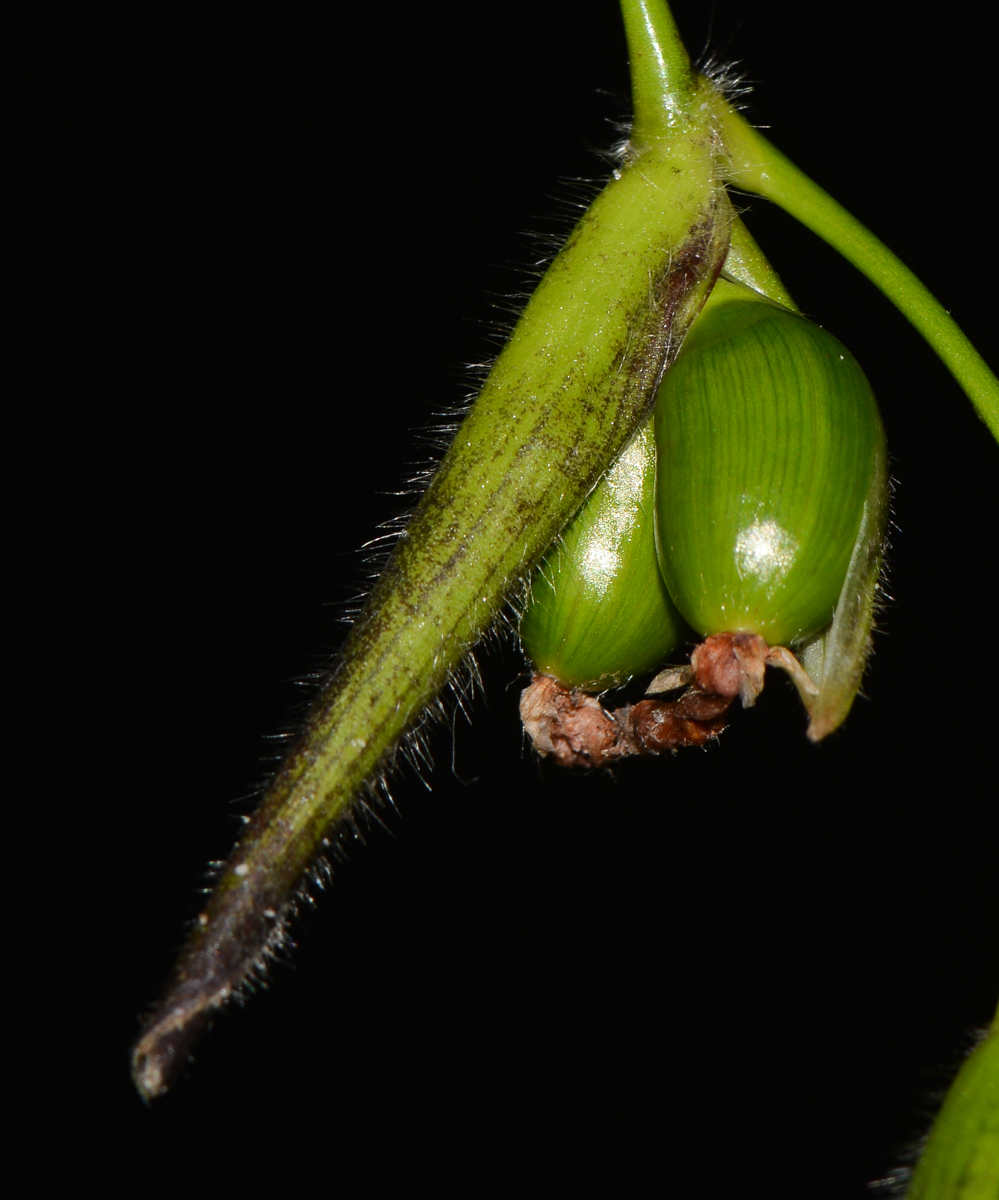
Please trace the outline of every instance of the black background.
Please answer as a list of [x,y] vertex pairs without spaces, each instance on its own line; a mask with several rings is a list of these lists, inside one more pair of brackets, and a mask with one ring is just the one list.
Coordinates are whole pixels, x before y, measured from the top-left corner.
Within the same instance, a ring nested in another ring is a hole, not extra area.
[[[843,731],[818,748],[806,744],[801,708],[780,679],[712,748],[584,779],[539,766],[523,746],[515,710],[523,668],[511,646],[486,653],[473,723],[434,733],[432,791],[407,774],[394,783],[396,801],[297,931],[298,951],[245,1010],[220,1020],[181,1087],[148,1111],[129,1088],[127,1046],[168,971],[208,860],[223,857],[301,694],[292,681],[326,664],[343,633],[339,618],[365,577],[358,547],[407,504],[391,493],[430,455],[420,432],[472,386],[464,367],[495,352],[495,324],[543,249],[522,231],[567,230],[580,178],[598,178],[629,88],[616,5],[517,1],[494,6],[199,5],[34,4],[10,11],[8,109],[16,135],[11,410],[19,649],[31,660],[18,685],[24,833],[10,865],[30,869],[12,922],[30,1069],[21,1085],[34,1126],[67,1148],[39,1169],[101,1179],[258,1185],[323,1178],[362,1189],[427,1183],[473,1194],[520,1180],[558,1191],[613,1177],[624,1192],[658,1186],[677,1194],[859,1197],[893,1166],[972,1030],[990,1020],[996,996],[994,579],[998,450],[944,369],[875,290],[808,233],[759,201],[747,219],[802,307],[851,346],[881,397],[897,481],[889,592],[865,693]],[[987,165],[995,96],[977,62],[987,33],[970,3],[950,4],[938,24],[901,24],[894,6],[676,2],[689,47],[740,60],[754,88],[749,115],[914,267],[995,366],[994,219]]]

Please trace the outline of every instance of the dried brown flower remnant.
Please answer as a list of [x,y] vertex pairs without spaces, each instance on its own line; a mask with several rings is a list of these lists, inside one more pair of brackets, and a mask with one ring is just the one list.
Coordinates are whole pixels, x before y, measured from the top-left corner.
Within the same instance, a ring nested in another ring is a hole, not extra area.
[[686,746],[702,746],[723,731],[726,712],[737,697],[745,708],[753,705],[763,687],[765,668],[768,662],[811,684],[797,659],[783,647],[770,648],[760,635],[743,633],[726,633],[710,636],[692,652],[690,668],[665,670],[650,686],[649,692],[672,690],[689,682],[690,686],[675,701],[648,697],[635,704],[608,711],[595,696],[564,686],[550,676],[536,675],[521,697],[520,710],[525,729],[538,751],[567,767],[600,768],[630,755],[653,755]]
[[703,745],[718,735],[725,726],[724,717],[733,697],[725,697],[692,688],[676,701],[649,699],[640,701],[629,710],[628,723],[639,754],[652,755],[682,747]]
[[[744,706],[751,706],[762,689],[768,649],[764,640],[757,635],[737,633],[710,636],[692,652],[690,672],[664,672],[648,689],[654,693],[658,681],[664,677],[680,678],[689,677],[692,686],[675,701],[644,699],[630,709],[628,723],[640,754],[655,754],[685,746],[699,746],[718,736],[724,727],[724,717],[734,698],[740,697]],[[673,686],[672,679],[667,678],[666,688]]]
[[724,633],[708,637],[694,650],[691,656],[695,684],[700,690],[733,699],[739,695],[745,708],[752,706],[763,688],[765,667],[768,656],[768,647],[763,638],[755,634],[739,633]]
[[550,676],[536,675],[520,697],[520,714],[525,730],[540,753],[554,758],[561,766],[586,768],[606,766],[619,759],[639,752],[626,727],[594,697],[577,689],[567,688]]

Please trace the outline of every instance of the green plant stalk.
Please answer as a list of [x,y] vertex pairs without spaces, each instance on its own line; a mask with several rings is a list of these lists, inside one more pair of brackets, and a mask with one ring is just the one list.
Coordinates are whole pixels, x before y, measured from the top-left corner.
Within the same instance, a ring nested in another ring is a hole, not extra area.
[[999,1193],[999,1021],[997,1017],[986,1037],[966,1059],[949,1091],[915,1170],[906,1200],[994,1200]]
[[874,284],[902,312],[932,347],[971,401],[982,420],[999,442],[999,381],[948,312],[904,263],[858,220],[798,168],[727,103],[718,102],[718,129],[730,160],[725,175],[728,183],[771,200],[831,245]]
[[709,292],[726,256],[732,212],[719,177],[707,87],[693,72],[666,7],[648,0],[621,0],[632,62],[636,117],[629,159],[590,207],[541,281],[388,563],[297,745],[277,773],[188,938],[169,986],[132,1055],[135,1083],[146,1100],[165,1092],[210,1016],[260,973],[283,934],[306,875],[331,831],[377,783],[402,735],[414,728],[470,648],[479,640],[646,416],[663,372]]

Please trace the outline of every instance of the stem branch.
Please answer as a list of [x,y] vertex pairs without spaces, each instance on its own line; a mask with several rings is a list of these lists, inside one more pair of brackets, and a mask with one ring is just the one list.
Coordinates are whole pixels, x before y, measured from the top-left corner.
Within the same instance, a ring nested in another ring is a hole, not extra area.
[[718,115],[721,136],[731,161],[726,177],[729,182],[776,203],[836,249],[862,273],[906,316],[946,365],[998,442],[999,438],[999,381],[948,312],[909,268],[865,226],[803,172],[727,104],[720,104]]

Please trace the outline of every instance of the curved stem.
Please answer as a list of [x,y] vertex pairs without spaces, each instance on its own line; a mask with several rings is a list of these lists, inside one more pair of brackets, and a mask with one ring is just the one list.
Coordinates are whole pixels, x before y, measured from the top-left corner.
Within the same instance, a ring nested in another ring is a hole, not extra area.
[[912,271],[866,227],[789,160],[743,118],[726,104],[719,104],[718,118],[721,136],[731,161],[725,176],[730,183],[774,202],[835,248],[862,273],[907,317],[945,364],[999,442],[999,381],[952,317]]

